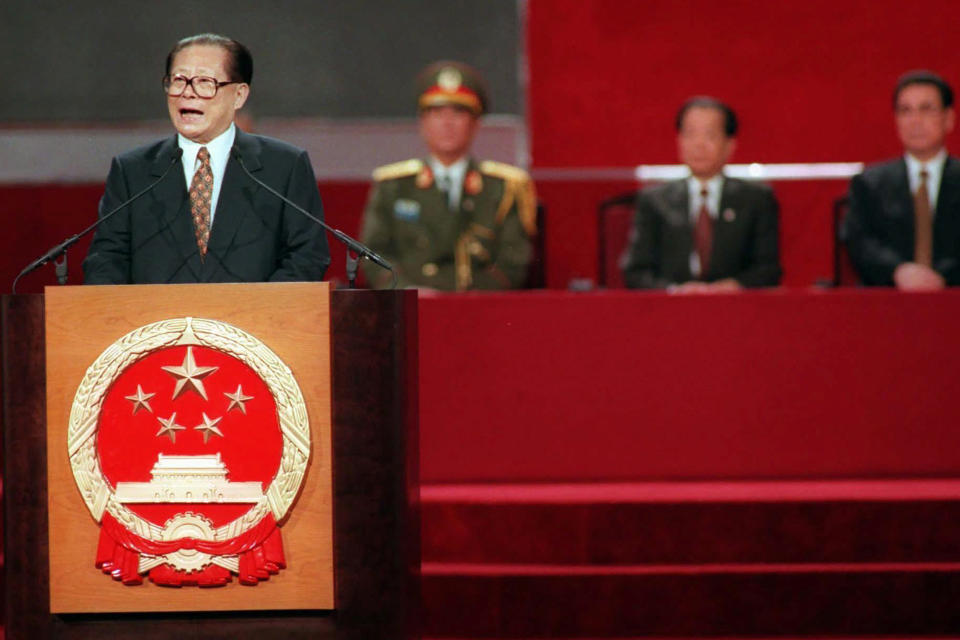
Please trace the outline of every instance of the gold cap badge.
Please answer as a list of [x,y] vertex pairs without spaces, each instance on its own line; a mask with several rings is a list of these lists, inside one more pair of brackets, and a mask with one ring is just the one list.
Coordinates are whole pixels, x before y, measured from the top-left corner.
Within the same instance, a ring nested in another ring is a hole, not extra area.
[[449,91],[454,91],[459,88],[462,83],[462,77],[459,71],[451,67],[446,67],[439,71],[437,78],[437,85],[443,89]]

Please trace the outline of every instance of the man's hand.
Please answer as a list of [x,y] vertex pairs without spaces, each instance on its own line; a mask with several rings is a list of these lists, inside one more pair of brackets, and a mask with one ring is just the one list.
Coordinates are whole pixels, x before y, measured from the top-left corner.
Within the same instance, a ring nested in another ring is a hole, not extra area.
[[904,291],[933,291],[943,289],[945,285],[945,281],[941,275],[929,267],[912,262],[906,262],[899,265],[894,271],[893,278],[897,288]]
[[709,293],[710,284],[697,281],[689,281],[684,283],[668,288],[668,293],[681,295],[700,294]]
[[681,284],[669,289],[670,293],[685,295],[698,295],[736,292],[742,290],[742,285],[736,280],[731,278],[709,283],[695,281],[691,281]]
[[735,278],[728,278],[719,280],[710,284],[711,292],[716,293],[723,293],[738,292],[744,288]]

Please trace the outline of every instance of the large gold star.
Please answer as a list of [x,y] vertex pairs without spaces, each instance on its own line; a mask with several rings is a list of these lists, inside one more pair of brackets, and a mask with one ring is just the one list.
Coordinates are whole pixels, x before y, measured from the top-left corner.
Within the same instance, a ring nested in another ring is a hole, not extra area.
[[124,398],[133,402],[133,414],[135,414],[141,407],[146,409],[152,413],[152,409],[149,403],[149,399],[156,395],[155,393],[144,393],[140,385],[138,384],[136,393],[134,395],[126,396]]
[[156,434],[156,436],[168,435],[170,437],[171,441],[175,443],[175,439],[176,431],[183,430],[186,428],[175,423],[176,413],[174,412],[168,419],[158,418],[158,420],[162,426],[161,427]]
[[175,389],[172,398],[177,398],[185,389],[190,388],[194,390],[206,401],[207,397],[203,384],[202,379],[216,371],[219,367],[200,367],[196,365],[192,352],[192,347],[188,347],[184,362],[179,366],[164,366],[161,368],[174,376],[177,380]]
[[222,417],[213,419],[211,419],[204,413],[202,413],[203,419],[203,423],[192,428],[195,430],[201,431],[203,434],[205,444],[206,444],[210,436],[215,434],[223,438],[223,434],[216,425],[222,420]]
[[231,401],[227,409],[228,412],[236,406],[242,413],[246,415],[245,404],[244,403],[254,398],[251,396],[247,396],[243,394],[241,385],[238,384],[236,392],[232,394],[224,391],[224,395],[231,400]]

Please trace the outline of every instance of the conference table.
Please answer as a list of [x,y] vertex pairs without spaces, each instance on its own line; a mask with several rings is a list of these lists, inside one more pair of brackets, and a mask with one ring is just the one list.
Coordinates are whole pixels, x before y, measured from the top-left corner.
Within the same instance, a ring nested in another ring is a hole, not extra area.
[[933,477],[954,475],[960,468],[960,431],[955,422],[960,391],[960,292],[903,293],[887,289],[844,289],[775,289],[722,295],[686,296],[623,290],[584,292],[553,291],[422,295],[419,301],[421,454],[421,480],[424,484],[455,483],[631,481],[646,480]]

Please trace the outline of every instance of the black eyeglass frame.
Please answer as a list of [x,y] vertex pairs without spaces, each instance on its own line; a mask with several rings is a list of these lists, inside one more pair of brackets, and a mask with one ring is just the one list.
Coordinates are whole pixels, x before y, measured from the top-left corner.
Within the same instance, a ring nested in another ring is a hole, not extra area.
[[[171,97],[181,97],[188,87],[191,87],[197,96],[202,99],[212,99],[216,97],[220,87],[232,84],[242,84],[238,81],[219,81],[215,78],[208,76],[195,76],[188,78],[180,74],[172,76],[166,74],[162,79],[162,85],[165,94]],[[211,80],[214,84],[215,90],[212,96],[202,96],[195,85],[193,84],[195,80]],[[181,92],[174,94],[170,93],[169,89],[172,85],[173,80],[179,78],[185,80],[185,84]]]

